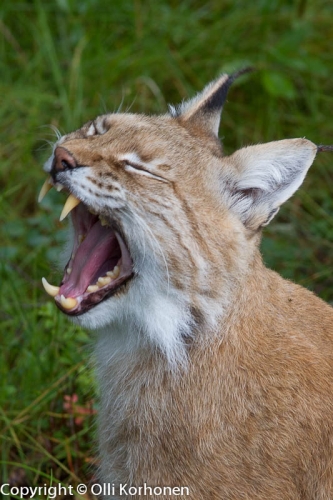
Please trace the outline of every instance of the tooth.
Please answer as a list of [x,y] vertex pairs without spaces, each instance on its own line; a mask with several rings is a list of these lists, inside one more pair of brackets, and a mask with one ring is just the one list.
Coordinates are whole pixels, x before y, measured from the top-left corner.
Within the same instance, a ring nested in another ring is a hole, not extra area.
[[70,212],[72,210],[80,203],[80,200],[75,197],[74,195],[70,194],[65,204],[61,213],[60,218],[59,220],[62,221]]
[[104,217],[100,215],[99,218],[100,222],[102,226],[107,226],[109,225],[107,219]]
[[115,267],[112,271],[108,271],[106,274],[114,280],[115,279],[119,276],[120,272],[120,270],[119,266],[115,266]]
[[85,237],[85,235],[79,234],[78,239],[79,244],[80,244],[84,241]]
[[110,283],[111,281],[111,277],[107,276],[103,277],[99,277],[97,283],[98,286],[101,287],[102,287]]
[[120,272],[120,268],[119,266],[115,266],[112,271],[109,271],[105,274],[114,280],[119,277]]
[[112,271],[108,271],[106,274],[113,279],[115,279],[119,276],[120,272],[120,270],[119,266],[115,266],[113,270]]
[[86,292],[88,293],[97,292],[95,291],[99,290],[99,286],[97,285],[91,285],[87,287]]
[[71,274],[72,270],[73,269],[69,267],[69,269],[68,267],[66,272],[68,273],[66,274]]
[[114,270],[113,268],[114,279],[115,279],[119,276],[120,272],[120,268],[119,266],[115,266]]
[[42,281],[42,283],[46,292],[51,296],[54,297],[59,294],[60,287],[49,284],[45,278],[43,276]]
[[58,183],[55,184],[55,190],[56,188],[57,192],[61,192],[64,188],[64,186],[62,184]]
[[60,301],[60,302],[63,308],[68,310],[72,309],[76,306],[78,302],[76,298],[67,297],[67,298],[62,295],[61,294]]
[[38,202],[40,203],[48,192],[53,186],[52,179],[50,175],[45,181],[40,191],[38,198]]

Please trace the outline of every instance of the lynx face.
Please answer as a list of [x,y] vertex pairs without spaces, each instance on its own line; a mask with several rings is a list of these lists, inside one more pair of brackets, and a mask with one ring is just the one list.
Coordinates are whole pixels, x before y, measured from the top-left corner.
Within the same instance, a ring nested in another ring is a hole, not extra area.
[[304,138],[245,148],[225,158],[217,136],[220,112],[228,89],[234,78],[224,75],[209,86],[195,99],[166,115],[153,117],[130,114],[109,114],[100,116],[76,131],[60,138],[55,145],[53,154],[44,167],[50,175],[42,190],[41,197],[53,186],[62,188],[70,194],[61,218],[71,211],[73,231],[72,249],[60,287],[53,287],[44,280],[45,289],[64,313],[75,318],[85,326],[96,328],[110,324],[121,325],[130,322],[137,332],[149,338],[165,350],[177,349],[184,336],[193,335],[198,325],[214,330],[218,319],[226,310],[239,276],[243,277],[255,256],[260,227],[269,222],[280,206],[300,185],[315,155],[316,147]]

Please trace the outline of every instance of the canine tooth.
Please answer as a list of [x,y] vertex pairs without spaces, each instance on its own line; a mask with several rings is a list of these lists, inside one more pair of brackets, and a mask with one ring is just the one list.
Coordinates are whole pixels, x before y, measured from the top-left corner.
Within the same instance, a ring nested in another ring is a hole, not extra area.
[[42,283],[45,290],[47,294],[53,297],[54,297],[59,294],[60,287],[49,284],[45,278],[43,276],[42,281]]
[[110,283],[111,281],[111,277],[107,276],[103,276],[105,277],[99,277],[97,283],[98,286],[101,287],[102,287]]
[[70,194],[66,201],[66,202],[61,213],[60,218],[59,220],[62,221],[70,212],[72,210],[80,203],[80,200],[75,197],[74,195]]
[[99,286],[97,285],[91,285],[87,287],[86,292],[88,293],[97,292],[95,291],[99,290]]
[[71,274],[72,270],[72,268],[68,267],[66,272],[68,273],[66,274]]
[[53,186],[52,179],[50,175],[45,181],[40,191],[38,198],[38,202],[40,203],[48,192]]
[[68,297],[67,298],[62,295],[61,294],[60,301],[60,302],[63,308],[69,310],[74,308],[77,304],[77,300],[76,298]]

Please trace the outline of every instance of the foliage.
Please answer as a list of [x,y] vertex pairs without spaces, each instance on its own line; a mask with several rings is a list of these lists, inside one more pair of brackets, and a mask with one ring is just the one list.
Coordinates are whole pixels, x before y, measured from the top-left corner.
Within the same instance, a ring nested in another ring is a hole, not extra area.
[[[61,209],[61,196],[50,192],[42,208],[37,206],[36,195],[44,179],[41,165],[50,152],[49,141],[54,141],[53,126],[65,133],[105,110],[130,109],[134,112],[165,112],[167,102],[176,103],[193,94],[220,73],[251,65],[258,70],[235,83],[224,111],[221,131],[227,153],[245,144],[305,136],[318,144],[333,143],[333,124],[330,111],[333,107],[332,58],[331,38],[333,6],[328,0],[292,2],[288,0],[231,1],[119,0],[18,0],[0,5],[0,34],[1,148],[0,195],[1,317],[0,386],[2,458],[2,480],[14,481],[20,470],[25,484],[41,484],[45,481],[59,480],[70,483],[91,478],[92,412],[88,412],[79,423],[68,402],[78,397],[77,408],[91,408],[94,391],[89,359],[90,339],[86,333],[67,322],[43,293],[40,282],[43,275],[55,283],[61,275],[53,265],[67,236],[58,219]],[[262,247],[266,263],[285,276],[313,289],[325,299],[333,303],[333,280],[330,267],[333,243],[332,156],[323,152],[316,161],[304,185],[265,232]]]

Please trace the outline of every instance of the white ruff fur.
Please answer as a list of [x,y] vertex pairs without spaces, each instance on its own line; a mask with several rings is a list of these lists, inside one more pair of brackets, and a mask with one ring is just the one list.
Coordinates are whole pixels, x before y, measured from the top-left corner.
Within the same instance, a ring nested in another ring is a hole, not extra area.
[[[323,480],[322,495],[309,494],[306,498],[331,498],[333,470],[325,485],[324,476],[331,466],[331,392],[324,347],[329,344],[332,321],[332,310],[308,292],[284,280],[263,265],[259,249],[261,230],[300,186],[317,152],[317,146],[305,139],[292,139],[243,148],[228,157],[224,156],[218,137],[220,117],[228,89],[235,76],[222,75],[195,98],[159,117],[129,114],[102,115],[78,130],[58,139],[44,169],[52,176],[48,184],[62,185],[74,198],[75,256],[69,256],[74,237],[70,236],[66,256],[69,263],[61,287],[45,286],[46,290],[76,324],[97,331],[96,360],[101,399],[99,415],[100,477],[102,483],[126,482],[138,486],[144,480],[153,484],[186,486],[188,480],[193,491],[191,500],[255,498],[259,500],[301,498],[304,492]],[[322,442],[321,428],[330,430]],[[318,318],[326,322],[321,333]],[[312,433],[312,445],[304,433]],[[289,452],[294,437],[297,445]],[[314,417],[309,419],[304,408]],[[286,496],[273,496],[286,491]]]
[[105,360],[107,366],[118,350],[134,353],[139,347],[150,346],[154,349],[159,348],[165,355],[171,367],[186,363],[186,352],[183,337],[189,336],[191,331],[191,318],[186,301],[176,290],[172,291],[166,288],[158,290],[151,284],[150,279],[137,279],[138,283],[132,282],[126,295],[111,298],[99,304],[93,309],[73,320],[85,328],[100,330],[105,343],[105,349],[99,351]]

